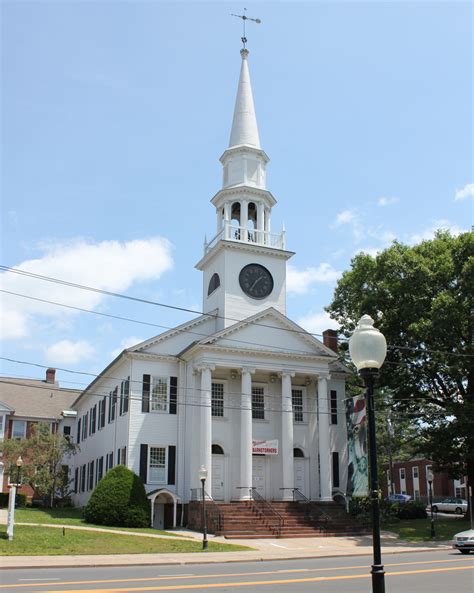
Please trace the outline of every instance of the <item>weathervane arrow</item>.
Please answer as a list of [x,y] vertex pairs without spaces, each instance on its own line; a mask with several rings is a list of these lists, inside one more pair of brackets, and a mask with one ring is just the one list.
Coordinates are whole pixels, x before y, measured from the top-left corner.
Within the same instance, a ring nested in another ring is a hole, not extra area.
[[246,16],[246,8],[244,8],[244,13],[243,15],[239,15],[231,13],[231,16],[242,19],[243,23],[243,34],[241,38],[243,45],[244,50],[247,42],[245,24],[247,20],[254,22],[257,24],[261,24],[261,20],[257,18],[256,19]]

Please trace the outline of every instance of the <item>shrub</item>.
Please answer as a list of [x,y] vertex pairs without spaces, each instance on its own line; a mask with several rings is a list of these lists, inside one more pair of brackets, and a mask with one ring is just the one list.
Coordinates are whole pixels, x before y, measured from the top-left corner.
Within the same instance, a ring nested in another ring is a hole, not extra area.
[[119,465],[109,471],[98,484],[84,510],[85,520],[90,523],[114,526],[141,527],[149,525],[149,505],[142,479],[124,466]]
[[419,501],[410,501],[400,506],[397,515],[400,519],[410,519],[427,518],[427,513],[425,504]]
[[[15,507],[25,507],[27,503],[27,498],[25,494],[16,493]],[[0,508],[3,508],[8,507],[9,501],[9,492],[2,492],[4,493],[0,493]]]

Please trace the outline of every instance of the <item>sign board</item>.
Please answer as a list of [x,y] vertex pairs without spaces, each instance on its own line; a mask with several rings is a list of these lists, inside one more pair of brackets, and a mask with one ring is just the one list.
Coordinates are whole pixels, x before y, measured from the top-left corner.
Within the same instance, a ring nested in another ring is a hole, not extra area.
[[277,455],[278,455],[278,440],[277,439],[273,440],[252,440],[252,454]]

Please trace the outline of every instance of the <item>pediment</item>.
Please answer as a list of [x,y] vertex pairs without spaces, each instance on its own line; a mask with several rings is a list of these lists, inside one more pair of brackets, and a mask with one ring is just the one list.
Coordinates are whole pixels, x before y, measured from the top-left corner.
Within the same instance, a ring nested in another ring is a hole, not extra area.
[[263,311],[199,341],[199,346],[211,345],[228,349],[277,353],[285,355],[324,357],[329,361],[337,359],[337,354],[326,346],[312,335],[272,307]]

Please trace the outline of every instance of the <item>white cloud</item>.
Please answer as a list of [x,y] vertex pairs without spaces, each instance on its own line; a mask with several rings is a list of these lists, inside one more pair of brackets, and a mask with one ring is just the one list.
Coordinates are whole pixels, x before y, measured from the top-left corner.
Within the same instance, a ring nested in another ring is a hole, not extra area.
[[314,334],[321,336],[323,331],[327,329],[339,329],[339,326],[336,321],[330,318],[328,313],[324,312],[318,313],[309,313],[308,315],[301,317],[296,322],[307,331]]
[[334,226],[339,226],[345,224],[347,224],[354,221],[356,217],[356,215],[354,211],[347,209],[338,213],[336,217],[336,222],[335,220]]
[[377,204],[377,205],[381,207],[385,207],[394,204],[398,202],[398,198],[394,197],[389,197],[383,196],[378,199]]
[[111,353],[112,358],[116,358],[123,350],[129,348],[138,344],[144,341],[144,338],[134,336],[130,336],[121,340],[119,348],[114,349]]
[[456,236],[462,233],[466,232],[466,230],[459,227],[448,220],[445,219],[435,220],[431,227],[425,229],[418,233],[413,234],[409,239],[409,244],[417,244],[423,241],[433,239],[433,238],[437,230],[445,230],[449,231],[451,235]]
[[455,194],[455,200],[457,201],[466,199],[474,197],[474,183],[469,183],[471,184],[466,184],[461,190],[457,190]]
[[[118,241],[104,241],[99,243],[78,239],[65,243],[52,243],[44,244],[39,247],[42,255],[36,259],[27,260],[15,266],[16,269],[113,292],[123,292],[136,282],[157,279],[174,265],[171,255],[172,245],[166,238],[157,237],[149,239],[135,240],[122,243]],[[105,295],[32,278],[9,272],[0,274],[0,281],[3,289],[46,300],[54,301],[76,307],[90,309],[95,309],[104,302]],[[59,323],[61,319],[68,319],[77,312],[73,310],[9,295],[3,295],[2,317],[0,323],[4,339],[23,338],[27,337],[40,316],[52,319]]]
[[94,354],[95,350],[93,346],[84,340],[74,342],[69,340],[62,340],[45,349],[46,359],[51,363],[57,366],[61,364],[76,364],[85,359],[89,358]]
[[341,276],[341,272],[337,271],[329,263],[323,263],[316,267],[309,267],[303,270],[299,270],[293,266],[288,265],[287,270],[287,289],[289,293],[298,294],[304,294],[308,292],[312,284],[317,283],[329,283],[334,282]]

